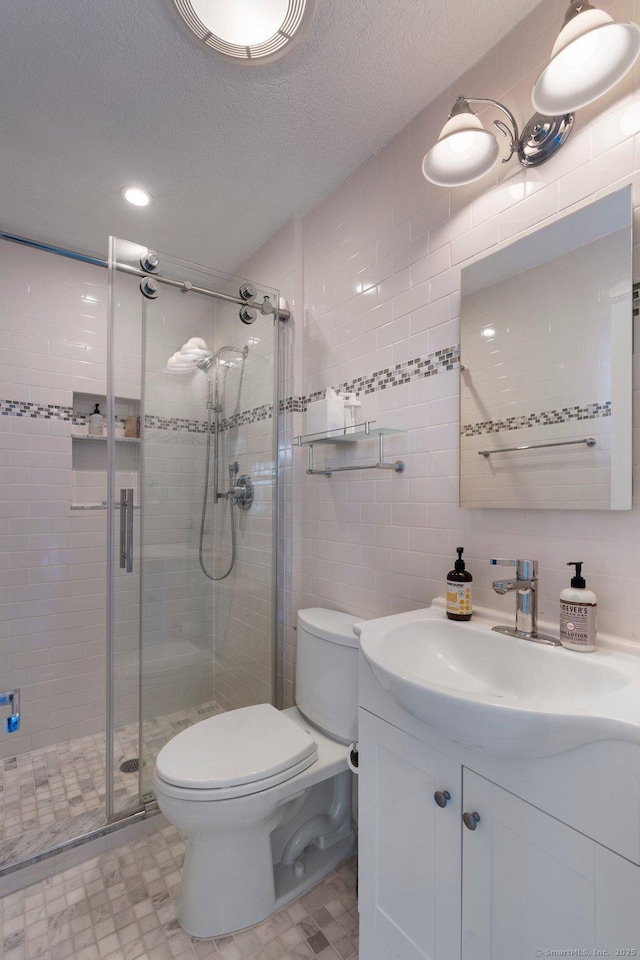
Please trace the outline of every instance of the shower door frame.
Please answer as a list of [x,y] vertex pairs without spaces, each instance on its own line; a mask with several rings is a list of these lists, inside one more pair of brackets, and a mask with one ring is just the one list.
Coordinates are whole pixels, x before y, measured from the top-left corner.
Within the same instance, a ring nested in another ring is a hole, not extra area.
[[[140,541],[138,546],[140,582],[138,650],[139,677],[138,716],[140,743],[139,761],[138,806],[116,812],[114,800],[115,662],[115,606],[116,602],[115,557],[118,549],[114,507],[119,500],[116,489],[115,466],[116,439],[113,430],[108,430],[107,440],[107,583],[106,623],[107,627],[106,672],[106,751],[105,810],[108,823],[114,824],[133,817],[139,817],[141,812],[157,812],[157,802],[142,794],[142,735],[143,727],[142,706],[142,587],[144,512],[142,508],[144,461],[142,445],[139,459]],[[279,550],[280,488],[279,456],[280,452],[280,420],[279,413],[280,393],[281,325],[291,317],[287,309],[280,309],[279,290],[274,289],[276,294],[273,310],[273,360],[271,454],[273,466],[272,494],[271,601],[271,703],[280,709],[284,700],[284,679],[278,668],[278,627],[281,604],[280,573],[284,571]],[[116,308],[114,279],[118,271],[143,278],[149,276],[173,287],[233,303],[246,304],[246,300],[229,296],[216,291],[194,286],[185,288],[181,282],[151,274],[117,262],[117,243],[124,238],[110,236],[106,266],[109,270],[107,341],[107,423],[113,423],[115,418],[115,312]],[[141,323],[141,385],[145,378],[146,322]],[[217,273],[212,268],[183,261],[186,266],[203,272]],[[226,278],[247,282],[245,278],[226,274]],[[148,303],[141,294],[144,312]]]

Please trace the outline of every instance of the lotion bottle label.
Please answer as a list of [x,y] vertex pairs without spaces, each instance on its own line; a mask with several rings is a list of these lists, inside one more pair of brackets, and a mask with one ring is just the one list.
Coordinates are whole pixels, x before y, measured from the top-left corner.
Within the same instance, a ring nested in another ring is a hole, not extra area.
[[561,601],[560,610],[560,636],[562,640],[577,646],[591,646],[595,643],[597,609],[596,605],[564,601]]

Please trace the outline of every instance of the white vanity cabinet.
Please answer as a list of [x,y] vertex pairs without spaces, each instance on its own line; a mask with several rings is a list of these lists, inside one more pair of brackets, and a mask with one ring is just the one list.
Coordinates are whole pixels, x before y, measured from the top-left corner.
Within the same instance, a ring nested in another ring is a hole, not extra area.
[[[393,724],[361,708],[359,718],[360,777],[359,792],[360,814],[359,847],[360,876],[361,960],[526,960],[553,955],[584,956],[640,956],[640,867],[475,771],[440,749],[396,726],[401,712],[395,712]],[[408,726],[415,734],[416,722],[407,716]]]
[[[361,916],[360,957],[364,960],[419,960],[436,957],[440,960],[460,960],[461,768],[459,764],[420,741],[360,709],[359,719],[359,897]],[[434,799],[436,791],[443,806],[439,806]]]

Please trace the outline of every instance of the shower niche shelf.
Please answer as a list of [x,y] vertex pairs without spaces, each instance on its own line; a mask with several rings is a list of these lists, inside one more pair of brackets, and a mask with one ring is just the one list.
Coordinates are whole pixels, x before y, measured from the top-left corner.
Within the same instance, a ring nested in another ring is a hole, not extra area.
[[[310,475],[323,475],[330,478],[334,473],[369,469],[390,470],[401,474],[405,469],[405,464],[403,460],[385,461],[384,452],[384,437],[405,432],[395,428],[374,427],[375,421],[367,421],[352,427],[346,427],[317,434],[301,435],[296,438],[296,442],[299,447],[309,447],[309,464],[306,472]],[[350,444],[377,438],[379,455],[377,464],[361,465],[351,465],[318,469],[314,467],[314,458],[313,449],[315,445],[344,444]]]
[[[70,509],[75,510],[105,510],[107,495],[107,436],[92,436],[71,432],[72,491]],[[138,464],[140,441],[139,437],[113,437],[116,441],[115,452],[115,487],[138,488]],[[87,421],[97,402],[102,413],[106,414],[106,397],[101,395],[73,393],[73,415],[76,422],[80,419]],[[123,422],[127,416],[139,416],[140,402],[132,398],[115,398],[115,417]]]
[[[106,396],[73,392],[73,420],[84,420],[87,425],[96,404],[99,404],[101,413],[106,416]],[[140,403],[137,399],[121,397],[116,397],[114,411],[116,419],[124,423],[127,417],[139,417],[140,409]],[[73,441],[85,441],[98,442],[107,440],[107,436],[91,436],[74,432],[75,423],[71,429],[71,436]],[[139,437],[116,437],[116,442],[139,443]]]
[[[75,434],[71,434],[72,441],[83,442],[87,441],[92,442],[106,442],[108,438],[107,436],[99,436]],[[116,436],[115,439],[116,443],[136,444],[140,444],[140,438],[136,437],[120,437]]]

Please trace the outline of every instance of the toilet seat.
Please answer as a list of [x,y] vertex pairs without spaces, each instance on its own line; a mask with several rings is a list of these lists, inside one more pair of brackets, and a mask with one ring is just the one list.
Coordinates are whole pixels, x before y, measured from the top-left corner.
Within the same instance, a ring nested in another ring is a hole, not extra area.
[[164,794],[196,800],[219,800],[245,796],[265,790],[292,778],[317,761],[317,743],[309,732],[269,704],[260,704],[223,713],[199,722],[181,732],[162,748],[156,760],[156,774]]

